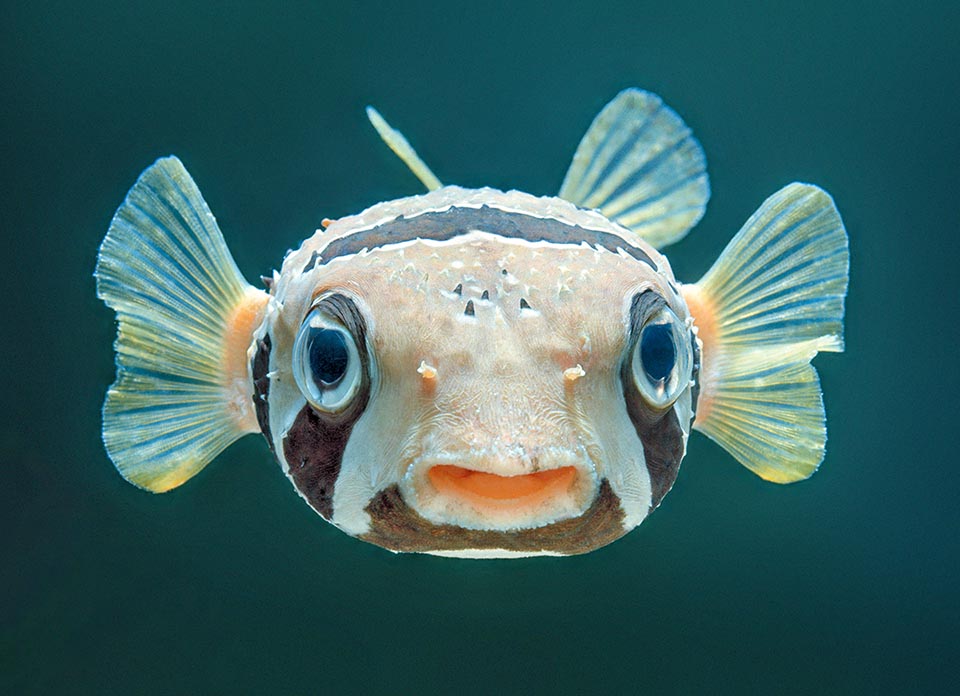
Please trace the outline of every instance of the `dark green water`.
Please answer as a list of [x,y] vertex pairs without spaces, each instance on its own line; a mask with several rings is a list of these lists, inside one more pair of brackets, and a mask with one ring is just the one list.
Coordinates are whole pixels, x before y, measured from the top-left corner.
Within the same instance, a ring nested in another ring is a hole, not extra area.
[[[5,259],[4,400],[0,486],[0,691],[7,693],[397,692],[910,693],[947,691],[955,678],[958,624],[957,316],[960,17],[954,2],[898,10],[896,4],[815,2],[790,5],[663,2],[577,9],[504,4],[422,7],[387,13],[370,4],[306,5],[293,11],[215,3],[161,5],[4,3],[0,11],[2,229]],[[361,109],[371,102],[408,135],[444,181],[554,193],[580,136],[598,109],[621,88],[634,85],[656,91],[686,119],[705,146],[714,196],[701,226],[668,252],[680,279],[696,280],[762,199],[792,179],[815,182],[832,192],[848,226],[852,253],[846,354],[819,357],[831,431],[822,470],[807,482],[783,488],[759,481],[703,436],[694,435],[674,490],[650,519],[623,540],[585,557],[482,563],[390,554],[337,532],[305,507],[258,438],[239,442],[187,486],[161,497],[142,493],[120,480],[99,444],[99,407],[113,375],[113,315],[95,299],[92,274],[98,245],[114,210],[141,170],[161,154],[178,153],[197,180],[248,278],[267,272],[322,220],[420,190],[417,182],[377,140]]]

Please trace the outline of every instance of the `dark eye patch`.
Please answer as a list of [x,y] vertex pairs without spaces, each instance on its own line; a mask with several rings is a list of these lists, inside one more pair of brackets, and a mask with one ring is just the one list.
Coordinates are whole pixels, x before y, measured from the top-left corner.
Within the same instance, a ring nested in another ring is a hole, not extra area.
[[[361,363],[361,382],[355,397],[343,412],[335,414],[319,413],[307,403],[298,413],[282,441],[283,456],[294,484],[314,509],[327,520],[332,519],[334,487],[340,471],[343,454],[353,427],[364,411],[370,398],[371,384],[370,378],[371,360],[366,348],[367,325],[364,317],[352,299],[340,294],[335,294],[324,298],[316,305],[338,320],[355,339]],[[319,366],[321,374],[326,369],[326,376],[332,376],[338,364],[335,359],[330,365]]]
[[[641,356],[643,352],[642,328],[648,319],[667,305],[664,298],[652,290],[648,290],[633,297],[630,316],[630,335],[624,361],[621,367],[621,381],[628,415],[643,446],[645,461],[651,484],[651,511],[656,508],[675,482],[684,451],[684,433],[674,408],[658,411],[651,408],[639,392],[632,376],[629,356],[633,353],[639,340]],[[655,372],[662,372],[665,363],[663,358],[651,362],[656,365]],[[659,339],[651,336],[651,354],[659,353],[655,344]]]

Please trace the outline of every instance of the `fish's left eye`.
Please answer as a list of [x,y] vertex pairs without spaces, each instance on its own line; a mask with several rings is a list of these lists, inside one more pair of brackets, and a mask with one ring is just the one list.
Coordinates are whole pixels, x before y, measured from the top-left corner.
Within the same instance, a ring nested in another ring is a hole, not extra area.
[[300,329],[294,343],[293,354],[293,368],[295,381],[303,394],[315,409],[328,413],[341,412],[351,401],[356,394],[362,377],[362,367],[358,349],[354,337],[339,321],[320,308],[316,308],[310,313]]
[[650,405],[659,409],[665,408],[672,404],[689,384],[692,360],[689,339],[683,323],[669,308],[663,308],[656,312],[643,324],[632,355],[632,377],[639,391]]

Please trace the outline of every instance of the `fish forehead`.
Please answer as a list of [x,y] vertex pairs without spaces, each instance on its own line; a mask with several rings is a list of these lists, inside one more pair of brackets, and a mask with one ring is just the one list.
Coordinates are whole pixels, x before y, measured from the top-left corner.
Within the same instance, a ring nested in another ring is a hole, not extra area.
[[[451,303],[462,297],[464,311],[476,317],[457,326],[458,332],[489,331],[491,320],[502,324],[520,313],[521,301],[532,311],[523,316],[546,318],[558,327],[596,320],[598,302],[610,307],[614,297],[623,297],[644,282],[666,296],[670,305],[683,305],[667,260],[646,244],[596,212],[583,210],[557,198],[539,198],[520,192],[448,187],[428,194],[378,204],[360,214],[336,221],[325,231],[319,231],[285,259],[275,292],[284,304],[299,312],[312,298],[337,285],[362,297],[375,315],[384,313],[395,326],[399,317],[411,320],[400,329],[415,325],[431,326],[437,320],[450,329]],[[605,312],[601,318],[621,322],[616,312]],[[536,323],[528,320],[516,327],[532,327]]]
[[592,336],[592,351],[622,348],[628,303],[619,301],[630,296],[640,285],[663,287],[663,280],[652,269],[623,254],[584,246],[562,245],[501,238],[482,232],[470,232],[450,242],[434,243],[419,241],[386,246],[364,255],[332,260],[310,285],[315,297],[339,289],[354,293],[368,309],[372,323],[371,332],[381,350],[395,352],[408,343],[417,345],[427,359],[431,351],[446,346],[445,354],[456,355],[481,351],[474,360],[504,358],[510,353],[533,353],[569,349],[584,360],[590,356],[580,345],[585,335]]

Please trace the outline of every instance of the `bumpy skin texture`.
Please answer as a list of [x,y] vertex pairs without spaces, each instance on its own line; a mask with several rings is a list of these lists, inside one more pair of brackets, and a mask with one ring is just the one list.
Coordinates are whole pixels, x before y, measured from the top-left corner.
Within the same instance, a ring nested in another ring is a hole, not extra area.
[[[308,503],[343,531],[394,550],[434,552],[466,556],[585,552],[614,540],[640,523],[673,484],[684,451],[692,413],[690,387],[665,411],[653,412],[624,380],[624,366],[636,335],[635,299],[645,293],[686,321],[689,314],[664,257],[597,213],[584,211],[556,198],[449,187],[423,196],[383,203],[320,231],[285,259],[264,324],[258,331],[254,378],[259,394],[258,417],[279,461]],[[297,331],[316,300],[334,293],[348,299],[363,322],[362,353],[368,361],[362,407],[352,406],[337,422],[335,439],[324,419],[311,412],[293,377],[291,354]],[[507,477],[571,466],[578,472],[568,493],[526,510],[481,509],[447,499],[431,486],[427,471],[438,463]],[[323,492],[300,471],[318,448],[325,452]]]

